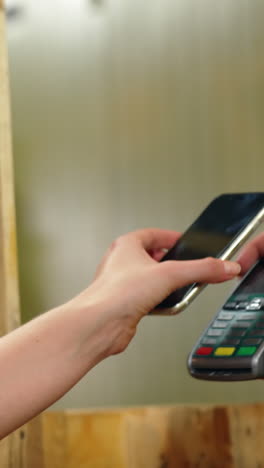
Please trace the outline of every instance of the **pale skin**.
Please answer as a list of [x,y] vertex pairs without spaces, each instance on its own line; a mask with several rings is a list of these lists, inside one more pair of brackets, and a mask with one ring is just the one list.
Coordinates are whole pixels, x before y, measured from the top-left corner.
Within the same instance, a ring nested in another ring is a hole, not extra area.
[[261,233],[261,234],[257,236],[244,247],[241,251],[237,260],[240,264],[241,268],[240,276],[243,276],[254,264],[257,260],[264,256],[264,233]]
[[[1,375],[0,398],[0,438],[4,437],[50,406],[69,390],[93,367],[105,358],[124,351],[135,334],[138,322],[175,289],[194,282],[216,283],[231,279],[240,274],[240,266],[237,262],[223,261],[211,258],[200,260],[179,262],[171,261],[161,263],[157,262],[164,254],[164,249],[169,249],[181,235],[173,231],[154,229],[145,229],[119,237],[110,247],[98,268],[94,280],[88,288],[66,303],[40,316],[0,339],[0,361]],[[260,254],[260,243],[264,252],[264,238],[244,251],[240,262],[244,272],[253,258]]]

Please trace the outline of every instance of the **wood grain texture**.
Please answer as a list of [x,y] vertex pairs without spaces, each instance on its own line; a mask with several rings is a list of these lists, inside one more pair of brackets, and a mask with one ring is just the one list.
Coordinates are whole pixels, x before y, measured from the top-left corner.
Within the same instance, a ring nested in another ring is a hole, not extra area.
[[263,443],[264,429],[264,404],[254,404],[256,405],[244,406],[246,407],[239,406],[230,408],[230,432],[232,436],[232,444],[234,448],[233,455],[234,453],[234,466],[241,468],[246,468],[250,467],[255,468],[264,468],[264,447]]
[[229,405],[225,406],[209,405],[161,407],[147,407],[115,410],[46,412],[15,433],[20,443],[19,448],[14,446],[16,439],[7,439],[2,442],[1,459],[1,468],[141,468],[264,468],[264,404],[253,404],[251,405]]
[[[11,137],[11,126],[9,92],[9,85],[8,66],[5,36],[5,24],[3,4],[1,0],[0,5],[0,337],[17,327],[20,323],[17,263],[16,232],[13,168]],[[34,420],[29,426],[15,432],[10,436],[0,442],[0,464],[1,468],[41,468],[41,461],[42,455],[41,448],[37,442],[42,440],[39,436],[41,427],[39,420]]]
[[[11,129],[10,118],[9,95],[8,69],[6,51],[3,3],[1,1],[0,6],[0,114],[0,336],[8,332],[19,324],[19,309],[16,254],[15,225],[14,195],[13,186],[13,174],[11,144]],[[1,467],[10,468],[20,467],[20,443],[19,434],[16,433],[11,436],[0,443],[0,455]]]
[[207,468],[264,468],[264,447],[262,442],[264,435],[264,405],[259,404],[252,405],[148,407],[143,408],[102,411],[70,411],[45,413],[42,417],[43,433],[43,448],[45,455],[44,468]]
[[17,326],[20,321],[18,287],[17,262],[16,239],[15,205],[14,200],[13,166],[11,142],[11,126],[10,111],[8,70],[6,49],[4,13],[3,6],[0,10],[0,110],[1,108],[0,117],[0,285],[1,283],[0,298],[1,313],[0,320],[0,334],[4,334]]

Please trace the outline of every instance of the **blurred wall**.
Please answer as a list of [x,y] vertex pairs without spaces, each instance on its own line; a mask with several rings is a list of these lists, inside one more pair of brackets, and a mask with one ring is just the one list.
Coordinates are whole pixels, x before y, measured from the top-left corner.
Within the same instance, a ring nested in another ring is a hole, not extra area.
[[[97,264],[110,242],[122,233],[142,227],[153,226],[183,230],[210,199],[222,192],[263,190],[264,148],[263,120],[264,114],[264,61],[263,57],[264,35],[263,21],[264,5],[262,1],[198,0],[47,0],[43,2],[17,0],[8,23],[14,138],[22,310],[24,321],[70,298],[90,282]],[[189,378],[186,368],[186,357],[209,318],[215,313],[231,288],[230,284],[209,287],[180,317],[146,317],[140,325],[137,336],[124,354],[106,360],[88,374],[56,407],[76,407],[181,402],[220,402],[261,400],[264,393],[264,383],[205,383]]]

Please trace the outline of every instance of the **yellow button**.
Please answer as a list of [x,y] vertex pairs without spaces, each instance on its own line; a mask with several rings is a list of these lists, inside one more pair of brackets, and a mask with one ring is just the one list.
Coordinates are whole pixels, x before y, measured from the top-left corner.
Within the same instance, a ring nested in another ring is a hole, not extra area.
[[234,352],[236,348],[234,347],[219,347],[215,350],[214,354],[217,356],[231,356]]

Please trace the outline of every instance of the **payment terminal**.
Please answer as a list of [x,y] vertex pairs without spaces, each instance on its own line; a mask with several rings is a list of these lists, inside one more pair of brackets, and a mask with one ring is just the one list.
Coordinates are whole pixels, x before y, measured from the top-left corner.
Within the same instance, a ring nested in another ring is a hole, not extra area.
[[231,381],[264,378],[264,259],[262,257],[244,277],[204,332],[188,358],[188,368],[191,375],[199,379],[219,381]]

